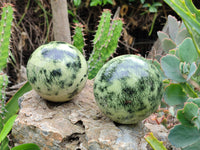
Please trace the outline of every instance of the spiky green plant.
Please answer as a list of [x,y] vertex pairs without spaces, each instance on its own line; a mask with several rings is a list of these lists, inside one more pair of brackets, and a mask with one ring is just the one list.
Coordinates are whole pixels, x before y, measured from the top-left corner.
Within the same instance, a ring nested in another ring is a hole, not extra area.
[[[96,75],[99,70],[105,63],[108,59],[115,51],[117,48],[119,37],[120,37],[123,26],[123,21],[119,18],[111,19],[111,14],[110,10],[105,9],[102,13],[96,33],[94,37],[93,44],[93,50],[89,58],[88,63],[89,74],[88,77],[89,79],[93,79]],[[78,47],[79,49],[79,45],[83,46],[84,41],[80,39],[82,39],[83,35],[80,31],[81,31],[80,26],[77,26],[75,29],[74,41],[74,45]]]
[[3,4],[5,5],[2,10],[2,13],[0,23],[0,61],[1,59],[0,64],[0,70],[1,70],[6,67],[8,55],[9,49],[10,40],[11,30],[12,23],[13,17],[13,9],[11,5],[9,4]]
[[84,50],[83,49],[85,44],[84,43],[84,38],[83,29],[83,25],[79,23],[77,23],[76,25],[75,23],[74,32],[73,41],[73,45],[81,51],[81,53],[85,54],[84,53]]
[[[1,100],[0,107],[0,130],[1,132],[4,127],[3,120],[5,117],[7,110],[6,111],[5,98],[5,93],[8,81],[8,78],[6,74],[4,72],[3,74],[3,69],[6,67],[7,61],[9,54],[9,47],[10,41],[11,29],[13,17],[13,9],[11,5],[9,4],[4,4],[4,6],[2,9],[2,11],[0,23],[0,102]],[[9,139],[5,138],[1,140],[0,149],[9,149],[8,146],[8,140]]]

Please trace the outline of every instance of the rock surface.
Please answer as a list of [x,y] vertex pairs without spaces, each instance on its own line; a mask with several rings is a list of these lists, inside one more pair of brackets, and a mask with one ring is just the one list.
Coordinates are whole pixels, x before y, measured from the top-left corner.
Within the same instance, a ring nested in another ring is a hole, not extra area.
[[43,150],[146,150],[150,148],[147,143],[144,139],[144,135],[149,132],[153,132],[156,137],[160,140],[164,141],[164,144],[168,147],[170,146],[167,141],[167,130],[163,126],[159,125],[153,125],[148,123],[144,125],[141,124],[137,125],[122,125],[116,124],[102,114],[98,108],[94,100],[93,93],[93,82],[88,80],[86,86],[78,96],[72,100],[68,102],[64,103],[55,103],[49,102],[39,97],[36,92],[32,90],[19,99],[20,106],[20,110],[18,118],[16,120],[12,130],[12,134],[14,138],[15,145],[26,143],[36,143]]

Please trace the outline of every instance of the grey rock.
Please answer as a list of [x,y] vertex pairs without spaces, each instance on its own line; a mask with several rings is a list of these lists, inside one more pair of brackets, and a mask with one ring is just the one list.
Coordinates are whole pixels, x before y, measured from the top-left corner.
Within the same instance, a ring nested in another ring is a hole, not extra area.
[[43,150],[145,150],[149,149],[148,144],[143,137],[149,132],[153,132],[156,137],[163,140],[166,144],[168,143],[167,138],[168,132],[162,125],[158,125],[160,129],[150,124],[144,125],[141,123],[137,125],[120,125],[113,122],[108,118],[101,113],[94,100],[93,93],[93,81],[88,80],[86,86],[78,96],[72,100],[64,103],[55,103],[49,102],[39,97],[35,91],[31,91],[23,95],[20,99],[20,108],[19,114],[15,122],[12,130],[12,134],[14,139],[15,145],[26,143],[35,143]]

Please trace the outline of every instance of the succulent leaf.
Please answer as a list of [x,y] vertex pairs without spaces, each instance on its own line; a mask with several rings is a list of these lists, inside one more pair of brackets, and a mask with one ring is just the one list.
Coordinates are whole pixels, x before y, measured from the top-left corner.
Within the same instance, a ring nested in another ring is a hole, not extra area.
[[177,82],[186,82],[186,81],[183,77],[181,73],[179,68],[180,62],[180,61],[176,56],[172,55],[167,55],[163,57],[162,56],[161,62],[161,66],[165,74],[168,78]]
[[196,61],[198,57],[198,54],[191,38],[187,38],[179,45],[178,49],[179,55],[179,57],[182,62],[191,63]]

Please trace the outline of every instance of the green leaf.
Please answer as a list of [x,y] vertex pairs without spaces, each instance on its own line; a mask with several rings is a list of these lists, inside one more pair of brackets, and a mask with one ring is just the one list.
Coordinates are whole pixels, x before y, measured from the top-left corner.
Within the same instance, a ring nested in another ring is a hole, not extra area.
[[35,145],[37,144],[29,143],[25,143],[27,144],[23,144],[12,148],[11,150],[40,150],[39,146]]
[[140,0],[141,4],[144,4],[145,0]]
[[192,102],[196,104],[196,106],[197,104],[199,108],[200,106],[200,98],[190,98],[186,101],[188,102]]
[[81,0],[73,0],[75,6],[77,7],[81,4]]
[[108,4],[106,3],[113,4],[113,1],[111,0],[103,0],[103,5],[104,5]]
[[185,101],[186,103],[187,97],[187,96],[180,84],[171,84],[167,87],[166,87],[164,95],[164,99],[167,104],[171,106],[177,105],[184,104]]
[[191,36],[197,51],[200,55],[200,15],[199,11],[194,5],[192,0],[164,0],[182,19],[188,30]]
[[7,137],[0,143],[0,150],[10,150],[9,145],[9,141]]
[[150,7],[152,6],[148,3],[145,3],[143,6],[145,8]]
[[200,116],[199,116],[195,118],[194,118],[192,122],[193,122],[199,131],[200,128]]
[[152,132],[148,133],[150,134],[145,135],[145,139],[150,145],[154,150],[167,150],[164,146],[162,141],[158,141],[156,137],[155,138]]
[[161,66],[165,74],[168,78],[177,82],[186,82],[186,81],[183,77],[180,71],[179,67],[180,61],[176,56],[172,55],[167,55],[163,57],[162,56],[161,62]]
[[190,70],[188,76],[187,77],[187,81],[194,75],[197,69],[196,63],[194,61],[190,66]]
[[184,114],[184,110],[180,109],[182,110],[178,110],[177,113],[177,118],[180,122],[181,124],[185,126],[194,127],[194,125],[191,121],[186,119]]
[[162,3],[158,2],[154,2],[152,5],[152,6],[157,7],[163,6],[162,5]]
[[175,41],[176,45],[178,45],[182,43],[184,39],[188,38],[186,37],[190,37],[190,36],[186,28],[181,29],[183,30],[178,31]]
[[179,25],[179,23],[176,18],[170,15],[168,17],[168,23],[167,21],[168,25],[170,38],[173,40],[171,41],[175,41],[177,33],[178,33]]
[[179,54],[180,59],[182,62],[191,63],[196,61],[198,57],[198,54],[191,38],[186,38],[179,46],[178,48]]
[[163,49],[166,54],[170,51],[168,50],[175,49],[176,48],[176,44],[170,39],[166,38],[164,39],[163,39],[161,44]]
[[90,6],[93,6],[102,5],[102,1],[100,0],[93,0],[90,2]]
[[182,148],[186,148],[188,146],[196,145],[198,142],[199,148],[200,146],[200,131],[195,127],[189,127],[181,125],[176,125],[172,130],[171,128],[168,138],[169,140],[172,145],[178,148],[180,147]]
[[[26,82],[15,94],[8,102],[6,105],[6,110],[8,111],[5,116],[4,123],[12,116],[17,113],[19,109],[18,102],[19,97],[23,96],[23,94],[31,90],[32,90],[32,88],[30,84],[28,83],[30,82]],[[0,122],[1,125],[3,123],[1,122]]]
[[166,33],[162,31],[158,31],[157,34],[160,41],[164,40],[165,38],[168,39],[169,39],[168,33],[167,35]]
[[200,143],[198,142],[195,143],[186,147],[182,148],[182,150],[198,150],[200,146]]
[[191,102],[189,102],[185,104],[183,111],[184,111],[184,115],[186,119],[192,122],[192,121],[196,116],[197,118],[198,112],[198,106],[195,104]]
[[9,119],[5,124],[1,132],[0,133],[0,143],[5,139],[12,128],[13,125],[17,116],[18,115],[13,115],[13,116],[9,118]]
[[157,12],[157,8],[153,6],[150,6],[149,8],[149,12],[154,13],[156,13]]
[[198,98],[198,95],[193,89],[187,82],[183,83],[180,83],[180,84],[185,92],[186,93],[190,96],[188,97],[197,98]]

